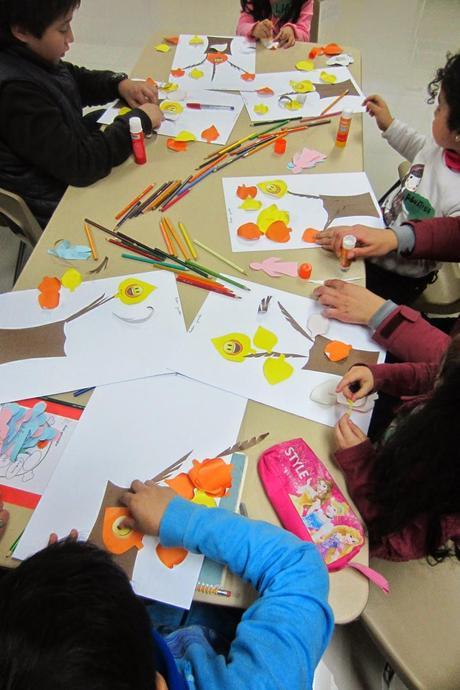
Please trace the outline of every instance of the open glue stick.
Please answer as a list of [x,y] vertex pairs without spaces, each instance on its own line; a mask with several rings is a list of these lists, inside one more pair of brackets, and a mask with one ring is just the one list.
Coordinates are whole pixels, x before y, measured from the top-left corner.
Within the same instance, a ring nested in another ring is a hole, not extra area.
[[349,251],[354,249],[357,242],[357,238],[353,235],[345,235],[342,240],[341,252],[340,257],[340,267],[342,271],[348,271],[351,265],[352,260],[349,257]]
[[339,124],[336,137],[336,147],[342,148],[346,145],[349,133],[353,111],[349,109],[344,109],[340,118]]
[[139,117],[130,117],[129,122],[130,134],[132,143],[132,147],[135,161],[138,164],[143,164],[147,162],[144,136],[141,120]]

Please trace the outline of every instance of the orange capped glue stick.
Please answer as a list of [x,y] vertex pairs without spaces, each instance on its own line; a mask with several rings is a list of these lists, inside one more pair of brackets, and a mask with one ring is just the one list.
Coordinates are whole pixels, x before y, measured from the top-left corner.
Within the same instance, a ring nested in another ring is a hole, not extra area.
[[357,242],[357,238],[353,235],[345,235],[342,240],[341,252],[340,257],[340,267],[342,271],[348,271],[351,265],[352,261],[349,257],[349,251],[354,249]]

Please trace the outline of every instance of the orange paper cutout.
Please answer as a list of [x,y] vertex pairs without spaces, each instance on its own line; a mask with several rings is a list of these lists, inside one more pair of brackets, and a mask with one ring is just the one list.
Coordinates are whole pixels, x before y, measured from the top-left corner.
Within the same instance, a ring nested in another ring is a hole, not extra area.
[[309,58],[312,59],[316,58],[319,55],[323,54],[323,48],[318,46],[311,49],[308,55]]
[[206,57],[208,61],[212,64],[221,64],[227,61],[228,60],[228,56],[226,54],[218,52],[214,52],[216,53],[208,53]]
[[169,37],[164,37],[163,41],[164,40],[167,44],[168,43],[172,45],[177,45],[179,40],[179,37],[177,36],[171,36]]
[[209,143],[214,141],[219,137],[219,133],[215,126],[213,125],[208,128],[202,131],[201,136],[203,139]]
[[187,473],[181,473],[172,479],[166,480],[166,484],[172,489],[177,492],[180,496],[188,500],[193,499],[194,495],[194,486]]
[[223,497],[232,485],[232,475],[231,477],[232,466],[228,464],[221,458],[213,458],[200,461],[194,460],[192,469],[188,473],[191,480],[195,487],[212,496]]
[[274,95],[274,91],[269,87],[264,87],[257,90],[256,93],[263,96],[269,96]]
[[177,141],[173,138],[168,138],[167,141],[167,148],[175,152],[183,152],[187,150],[188,146],[188,142],[184,141]]
[[173,77],[180,77],[184,76],[185,72],[183,69],[179,68],[175,69],[172,69],[170,73]]
[[146,82],[152,86],[157,86],[157,82],[152,78],[150,76],[146,78]]
[[139,550],[143,548],[142,539],[144,535],[128,527],[123,527],[123,521],[126,517],[130,517],[127,509],[123,507],[110,507],[105,510],[103,522],[102,537],[104,545],[109,552],[118,555],[125,553],[134,547]]
[[61,282],[58,278],[46,276],[42,280],[38,286],[38,289],[40,293],[38,297],[38,302],[43,309],[54,309],[59,305],[60,299],[60,294]]
[[319,231],[313,228],[307,228],[304,232],[302,236],[302,240],[305,242],[311,243],[315,243],[319,233]]
[[290,239],[290,235],[291,229],[282,221],[279,220],[272,223],[268,228],[266,232],[266,237],[272,241],[280,243],[287,243]]
[[322,47],[324,54],[328,56],[332,56],[341,54],[343,52],[343,48],[339,45],[334,43],[330,43]]
[[243,200],[244,200],[248,198],[254,198],[257,194],[257,187],[253,186],[247,186],[243,184],[243,185],[238,186],[236,193],[239,198]]
[[326,346],[324,351],[329,360],[333,362],[338,362],[342,361],[348,357],[353,347],[340,341],[330,341]]
[[246,72],[241,75],[241,79],[245,81],[252,81],[254,80],[256,75],[252,73],[251,73]]
[[165,547],[158,543],[156,550],[157,555],[160,560],[167,568],[171,569],[183,562],[188,554],[187,550],[180,547]]
[[262,234],[258,226],[255,223],[249,222],[240,226],[237,231],[237,235],[242,238],[248,240],[257,240]]

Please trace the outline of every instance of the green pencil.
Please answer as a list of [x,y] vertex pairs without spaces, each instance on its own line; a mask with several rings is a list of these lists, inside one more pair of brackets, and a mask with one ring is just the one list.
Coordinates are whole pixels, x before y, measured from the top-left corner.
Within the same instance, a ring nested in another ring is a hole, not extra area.
[[138,255],[134,255],[123,253],[120,255],[124,258],[142,262],[147,263],[156,267],[160,269],[165,269],[178,272],[183,272],[187,270],[187,268],[173,264],[165,262],[161,262],[150,259]]
[[25,530],[22,530],[18,537],[15,540],[9,549],[9,555],[11,556],[14,552]]
[[[250,126],[255,127],[264,125],[268,125],[282,122],[286,122],[282,120],[270,120],[272,121],[267,121],[255,122],[251,123]],[[288,120],[289,122],[296,121],[303,119],[303,116],[297,116],[299,117],[291,118]]]
[[250,288],[219,273],[201,265],[191,261],[186,261],[186,264],[192,267],[200,269],[213,276],[240,288],[245,290],[250,291]]

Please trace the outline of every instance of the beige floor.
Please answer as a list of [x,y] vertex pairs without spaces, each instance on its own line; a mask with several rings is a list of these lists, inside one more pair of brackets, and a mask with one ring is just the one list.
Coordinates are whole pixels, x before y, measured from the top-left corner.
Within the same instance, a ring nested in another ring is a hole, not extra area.
[[[363,88],[366,93],[378,92],[386,98],[394,114],[426,133],[430,132],[433,107],[426,104],[426,87],[436,68],[444,63],[446,52],[459,50],[460,0],[329,0],[321,0],[320,42],[334,41],[360,48],[363,56]],[[155,29],[165,33],[194,32],[233,34],[239,4],[237,0],[193,0],[189,2],[154,0],[83,0],[75,19],[74,26],[76,40],[68,59],[88,67],[130,71],[140,48]],[[338,629],[316,681],[316,690],[376,690],[380,688],[381,660],[358,625]],[[365,118],[365,169],[378,196],[395,181],[398,157],[381,138],[374,122]],[[16,249],[16,239],[0,228],[0,291],[10,290]]]

